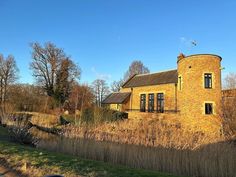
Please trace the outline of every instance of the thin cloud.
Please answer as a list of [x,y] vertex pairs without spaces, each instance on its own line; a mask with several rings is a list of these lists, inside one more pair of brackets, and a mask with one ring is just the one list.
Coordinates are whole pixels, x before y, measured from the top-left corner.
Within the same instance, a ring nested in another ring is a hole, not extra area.
[[180,41],[179,44],[179,49],[182,53],[183,51],[188,52],[186,51],[190,52],[190,51],[193,47],[197,46],[197,44],[196,40],[187,38],[188,37],[180,37],[179,40]]
[[96,77],[96,79],[109,80],[110,80],[112,76],[110,74],[102,73],[98,72],[95,67],[92,67],[91,70],[95,75]]

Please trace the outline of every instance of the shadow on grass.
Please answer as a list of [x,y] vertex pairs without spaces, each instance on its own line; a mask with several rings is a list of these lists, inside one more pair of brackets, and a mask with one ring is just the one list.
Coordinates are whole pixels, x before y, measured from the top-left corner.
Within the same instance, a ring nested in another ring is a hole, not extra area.
[[21,173],[21,171],[15,169],[15,166],[11,166],[5,159],[0,157],[0,167],[3,167],[5,171],[1,172],[0,171],[0,176],[3,176],[4,177],[4,175],[19,176],[24,177],[28,177],[28,176]]
[[[52,168],[59,168],[62,174],[70,173],[78,175],[93,176],[102,176],[106,177],[111,176],[122,177],[126,176],[135,177],[144,177],[148,176],[152,177],[174,177],[173,175],[163,174],[156,172],[148,171],[144,170],[130,169],[126,167],[117,165],[116,166],[106,163],[95,161],[76,158],[72,156],[65,155],[58,153],[53,153],[45,151],[12,143],[1,141],[0,146],[1,154],[7,157],[11,158],[11,160],[20,162],[21,161],[29,161],[32,166],[43,169],[46,171],[51,172],[55,169]],[[3,148],[7,146],[9,148]]]
[[[13,144],[1,143],[0,146],[1,153],[6,155],[13,154],[19,158],[17,159],[26,159],[34,166],[50,172],[54,168],[59,168],[63,174],[70,172],[78,175],[106,177],[111,176],[121,177],[125,176],[136,177],[148,176],[163,177],[173,177],[173,175],[164,174],[153,171],[139,170],[140,169],[154,170],[167,172],[180,175],[190,176],[213,177],[211,176],[226,177],[233,177],[236,173],[235,163],[236,157],[236,148],[233,142],[221,142],[213,144],[209,144],[195,150],[184,150],[171,148],[157,147],[156,148],[141,146],[122,144],[107,142],[97,142],[93,140],[67,138],[53,135],[49,136],[40,142],[39,147],[47,149],[47,151],[42,150]],[[61,154],[61,153],[70,154],[71,156]],[[109,162],[110,163],[97,162],[99,161]],[[58,153],[50,153],[48,151],[56,152]],[[93,159],[94,161],[83,159]],[[7,146],[10,148],[3,148]],[[117,164],[115,166],[111,164]]]

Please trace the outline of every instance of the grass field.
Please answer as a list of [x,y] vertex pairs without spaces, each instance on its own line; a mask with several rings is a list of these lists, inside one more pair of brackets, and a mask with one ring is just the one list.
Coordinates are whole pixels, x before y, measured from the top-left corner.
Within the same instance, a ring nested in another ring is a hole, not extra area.
[[156,177],[178,177],[172,175],[160,173],[154,171],[150,171],[138,169],[133,169],[122,166],[114,165],[107,163],[82,159],[71,156],[55,153],[45,151],[12,143],[8,141],[7,133],[6,129],[0,126],[0,158],[5,159],[9,164],[18,170],[20,170],[29,175],[42,176],[48,174],[61,174],[71,177],[75,176],[106,177]]

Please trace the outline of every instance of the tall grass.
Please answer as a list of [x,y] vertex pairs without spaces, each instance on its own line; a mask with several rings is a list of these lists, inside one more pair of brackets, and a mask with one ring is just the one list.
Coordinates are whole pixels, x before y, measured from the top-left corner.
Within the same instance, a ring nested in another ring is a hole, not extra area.
[[173,173],[179,175],[183,175],[197,177],[236,177],[236,147],[235,142],[226,142],[222,134],[220,123],[215,119],[204,120],[195,118],[188,119],[184,119],[171,115],[166,115],[159,118],[141,119],[137,118],[119,121],[110,121],[104,117],[103,112],[88,112],[91,116],[92,123],[83,123],[79,126],[71,125],[64,126],[63,132],[63,136],[58,136],[42,133],[33,132],[35,136],[41,137],[41,141],[39,141],[38,147],[44,148],[49,150],[66,153],[85,158],[110,162],[116,164],[121,164],[136,168],[141,168]]
[[92,140],[75,138],[57,137],[54,136],[50,138],[49,137],[41,141],[38,146],[45,149],[53,151],[66,153],[84,158],[108,162],[115,164],[120,164],[135,168],[150,169],[165,172],[169,172],[178,175],[201,177],[235,177],[236,171],[235,165],[236,163],[236,147],[232,143],[222,142],[215,143],[202,146],[194,150],[187,149],[165,148],[160,146],[158,147],[149,147],[133,145],[105,142],[99,142]]
[[97,125],[109,122],[113,122],[119,120],[121,120],[126,117],[125,116],[126,113],[116,111],[105,108],[97,107],[92,107],[83,110],[79,119],[80,125],[82,124],[91,125]]
[[58,125],[59,122],[58,119],[59,116],[57,116],[49,114],[45,114],[33,112],[16,112],[6,115],[3,119],[3,123],[10,126],[11,125],[19,127],[25,126],[30,122],[35,125],[39,125],[38,126],[50,128],[55,126]]
[[183,122],[183,120],[167,115],[167,117],[153,119],[131,119],[125,120],[96,125],[86,126],[74,126],[72,125],[64,127],[64,136],[71,138],[82,138],[93,139],[99,141],[108,141],[129,144],[141,145],[154,147],[161,146],[169,148],[170,147],[181,149],[194,149],[202,145],[222,141],[223,139],[218,125],[214,125],[213,121],[204,121],[202,122],[199,120],[195,122]]

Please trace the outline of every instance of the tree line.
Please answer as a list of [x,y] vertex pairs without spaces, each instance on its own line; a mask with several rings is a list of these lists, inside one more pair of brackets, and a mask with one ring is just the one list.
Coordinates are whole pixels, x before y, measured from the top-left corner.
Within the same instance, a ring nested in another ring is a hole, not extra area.
[[31,54],[30,69],[35,81],[34,85],[17,83],[19,76],[19,71],[14,56],[10,55],[5,58],[0,54],[0,104],[1,112],[22,111],[31,111],[48,112],[58,110],[58,111],[67,110],[74,112],[93,106],[102,106],[102,100],[112,92],[116,92],[119,91],[124,82],[135,74],[149,73],[149,70],[141,61],[137,60],[133,61],[125,73],[123,78],[117,81],[115,81],[109,86],[106,80],[100,79],[96,79],[89,85],[80,83],[81,73],[82,71],[78,64],[68,55],[67,55],[63,49],[50,42],[43,44],[37,42],[30,44]]
[[[31,51],[31,57],[30,68],[35,81],[35,85],[17,83],[19,76],[19,71],[14,56],[10,55],[5,57],[0,53],[0,109],[1,113],[15,111],[35,111],[44,112],[68,110],[74,113],[78,110],[80,111],[91,106],[102,106],[102,100],[112,92],[118,92],[124,83],[131,77],[136,74],[150,73],[150,71],[141,61],[137,60],[132,62],[122,78],[116,81],[113,81],[110,86],[108,84],[106,80],[100,79],[96,79],[89,85],[80,83],[81,73],[82,71],[78,64],[68,55],[67,55],[63,49],[50,42],[46,43],[43,45],[36,42],[30,45]],[[229,89],[236,88],[236,73],[229,73],[224,80],[224,89]]]

